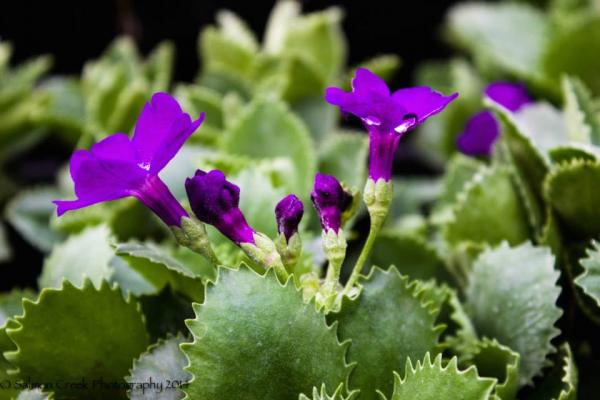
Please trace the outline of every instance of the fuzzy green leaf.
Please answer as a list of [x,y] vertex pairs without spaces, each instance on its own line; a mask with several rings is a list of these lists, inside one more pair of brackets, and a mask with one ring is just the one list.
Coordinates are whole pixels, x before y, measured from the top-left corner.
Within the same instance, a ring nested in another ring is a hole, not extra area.
[[[167,400],[177,400],[181,399],[185,396],[179,389],[191,379],[191,375],[182,369],[187,365],[187,359],[178,346],[186,340],[183,336],[179,335],[168,338],[150,346],[147,351],[134,361],[132,370],[126,380],[132,387],[129,393],[129,398],[133,400],[150,400],[154,399]],[[148,384],[152,382],[160,388],[143,386]]]
[[530,235],[530,228],[527,219],[527,215],[519,194],[512,180],[512,174],[509,168],[497,167],[488,168],[478,173],[459,195],[459,199],[453,210],[453,218],[445,227],[444,237],[451,245],[457,245],[463,242],[497,244],[506,239],[510,244],[516,244],[528,239]]
[[574,77],[567,77],[565,76],[562,81],[565,104],[565,114],[569,137],[573,141],[587,144],[589,143],[600,144],[600,120],[597,114],[598,111],[592,101],[591,95],[583,83],[578,79]]
[[23,309],[22,304],[22,299],[33,299],[38,295],[31,290],[27,289],[22,290],[20,289],[14,289],[10,292],[0,294],[0,326],[5,326],[5,325],[9,319],[21,314]]
[[435,325],[436,311],[430,304],[426,304],[427,294],[416,282],[410,283],[407,277],[400,276],[396,268],[392,267],[388,270],[374,268],[369,276],[361,282],[362,288],[360,296],[354,300],[345,299],[340,312],[329,316],[330,320],[339,322],[339,337],[344,340],[352,340],[348,353],[348,361],[358,363],[350,375],[349,388],[360,390],[360,399],[377,399],[377,390],[388,396],[393,392],[393,371],[403,371],[407,358],[419,359],[429,352],[436,353],[438,349],[438,339],[443,327]]
[[53,400],[54,398],[53,394],[49,394],[45,393],[38,389],[33,389],[29,390],[21,391],[18,395],[15,400]]
[[49,226],[50,217],[55,211],[55,207],[51,202],[59,197],[59,193],[54,188],[36,188],[22,191],[7,204],[5,211],[5,216],[8,222],[30,243],[40,250],[46,252],[52,249],[53,245],[60,240],[60,235],[53,231]]
[[520,386],[527,384],[537,375],[546,364],[546,356],[554,350],[550,342],[559,332],[554,325],[563,312],[555,305],[561,290],[556,285],[559,274],[554,268],[555,259],[548,248],[534,247],[528,243],[511,248],[504,242],[500,246],[482,253],[475,263],[467,291],[467,309],[472,318],[478,334],[484,337],[496,339],[502,344],[509,347],[521,355],[521,365],[518,382]]
[[289,158],[294,165],[294,169],[289,172],[289,181],[285,183],[289,190],[301,194],[310,192],[313,176],[316,169],[316,159],[315,152],[310,135],[301,120],[289,113],[286,105],[279,101],[265,98],[259,98],[249,105],[225,136],[222,144],[224,150],[233,153],[258,158],[271,158],[282,157]]
[[585,239],[597,237],[600,230],[600,215],[597,211],[597,206],[600,202],[600,192],[597,187],[600,180],[600,163],[580,160],[576,160],[570,163],[558,165],[548,176],[545,182],[544,191],[546,199],[557,213],[567,232],[573,239]]
[[290,281],[283,287],[271,273],[261,276],[245,267],[237,271],[221,269],[217,282],[214,286],[208,286],[205,304],[195,306],[196,318],[187,322],[195,341],[181,346],[190,362],[187,370],[195,376],[184,391],[190,399],[215,399],[234,398],[238,400],[274,400],[298,398],[301,393],[310,393],[313,387],[318,387],[323,383],[328,387],[334,387],[346,381],[349,369],[345,362],[346,347],[339,344],[334,327],[328,327],[323,316],[316,311],[314,304],[303,304],[302,296]]
[[343,388],[343,384],[340,384],[332,395],[328,395],[325,385],[322,385],[320,391],[315,387],[313,388],[312,397],[308,397],[307,395],[303,394],[300,395],[299,400],[351,400],[356,399],[359,394],[359,391],[354,391],[346,396]]
[[55,246],[49,256],[45,259],[42,273],[39,279],[39,287],[61,287],[64,278],[76,286],[81,286],[85,279],[89,279],[97,288],[103,280],[108,280],[113,273],[109,263],[114,256],[114,251],[111,245],[111,232],[105,224],[94,227],[90,227],[78,234],[70,236],[66,241]]
[[592,241],[591,248],[587,250],[587,257],[581,260],[580,259],[580,264],[583,268],[583,272],[574,279],[575,284],[581,288],[589,297],[593,299],[597,306],[600,307],[600,245],[596,240]]
[[452,358],[446,366],[442,366],[442,356],[438,355],[432,362],[428,352],[423,361],[417,361],[415,367],[408,359],[405,371],[404,378],[396,374],[394,390],[391,400],[485,400],[489,399],[496,380],[487,378],[480,378],[475,368],[471,367],[461,372],[457,366],[457,358]]
[[518,375],[520,360],[520,355],[509,348],[500,344],[495,340],[485,339],[478,343],[477,347],[471,361],[477,368],[478,372],[481,376],[495,378],[499,383],[495,386],[494,393],[499,399],[506,400],[515,400],[518,388]]
[[[5,352],[5,357],[18,369],[21,377],[29,377],[36,382],[77,382],[83,379],[88,382],[87,389],[62,385],[47,389],[54,390],[59,398],[83,396],[88,399],[125,399],[124,378],[132,362],[148,346],[148,338],[138,304],[131,300],[125,300],[118,288],[111,289],[105,282],[96,290],[90,281],[86,281],[80,290],[65,281],[61,289],[43,289],[37,302],[27,300],[23,303],[24,315],[16,318],[16,326],[7,328],[7,334],[17,347],[17,351]],[[108,387],[102,386],[98,380],[108,383]],[[118,389],[112,388],[112,382],[116,382]]]
[[361,133],[342,132],[329,135],[321,144],[319,150],[319,171],[326,174],[334,175],[340,181],[346,183],[349,187],[357,189],[362,188],[366,179],[367,166],[368,144],[367,136]]

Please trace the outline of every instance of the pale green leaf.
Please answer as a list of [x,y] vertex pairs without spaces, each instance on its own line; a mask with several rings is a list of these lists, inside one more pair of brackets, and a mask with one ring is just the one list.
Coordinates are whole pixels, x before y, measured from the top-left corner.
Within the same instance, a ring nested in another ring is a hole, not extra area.
[[597,113],[598,111],[593,103],[591,95],[588,89],[578,78],[565,76],[562,81],[564,102],[564,111],[569,138],[573,141],[587,144],[589,143],[600,144],[600,120]]
[[368,147],[368,139],[366,135],[361,133],[347,132],[342,132],[329,135],[319,146],[319,172],[335,176],[338,180],[345,183],[350,187],[358,190],[362,188],[366,182]]
[[581,260],[580,259],[580,264],[583,268],[583,272],[574,279],[575,284],[581,288],[589,297],[593,299],[598,307],[600,307],[600,244],[594,240],[591,245],[591,248],[587,250],[587,257]]

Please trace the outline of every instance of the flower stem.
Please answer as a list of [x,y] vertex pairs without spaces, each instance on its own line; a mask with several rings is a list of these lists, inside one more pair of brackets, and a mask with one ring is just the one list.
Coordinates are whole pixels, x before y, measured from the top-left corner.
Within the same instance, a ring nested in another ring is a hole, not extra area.
[[350,291],[354,286],[360,276],[363,267],[373,246],[382,224],[372,223],[369,232],[367,239],[355,264],[352,272],[346,284],[342,294],[344,295],[348,295]]

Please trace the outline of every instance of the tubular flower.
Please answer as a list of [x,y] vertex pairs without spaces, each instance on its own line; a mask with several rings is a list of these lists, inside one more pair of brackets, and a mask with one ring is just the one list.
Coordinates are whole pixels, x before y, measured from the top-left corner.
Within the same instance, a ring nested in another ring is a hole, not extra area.
[[290,194],[282,199],[276,206],[275,211],[278,229],[279,233],[284,235],[287,241],[298,231],[298,226],[304,214],[304,207],[302,202],[295,194]]
[[[467,122],[464,130],[457,138],[457,146],[460,152],[467,155],[474,156],[491,156],[495,144],[500,135],[500,125],[493,113],[489,111],[482,111],[472,116]],[[532,101],[528,94],[525,85],[499,81],[492,83],[486,87],[484,94],[487,98],[493,101],[512,112],[517,112],[524,106],[531,103]]]
[[214,170],[207,173],[201,170],[197,170],[194,177],[187,179],[185,185],[191,208],[198,219],[217,228],[222,234],[238,245],[245,243],[255,244],[254,231],[248,224],[239,207],[240,191],[239,187],[228,181],[222,171]]
[[347,209],[352,204],[352,199],[350,195],[344,191],[338,180],[333,176],[317,173],[315,177],[315,181],[313,190],[311,194],[311,199],[318,213],[322,227],[325,232],[332,230],[337,234],[340,230],[343,211]]
[[134,196],[150,209],[169,226],[181,226],[181,219],[189,216],[159,177],[159,173],[176,154],[190,135],[199,127],[205,117],[203,112],[196,121],[192,121],[189,115],[183,112],[176,100],[166,93],[156,93],[144,107],[136,125],[132,140],[124,133],[113,134],[91,146],[90,150],[79,149],[75,152],[70,161],[70,171],[75,187],[76,200],[55,200],[59,217],[67,211],[83,208],[97,203],[114,200],[130,196]]
[[360,118],[369,133],[370,142],[369,177],[375,181],[379,179],[390,181],[394,156],[401,137],[431,116],[440,112],[453,100],[457,97],[457,92],[447,97],[427,87],[416,87],[401,89],[391,93],[384,81],[370,71],[364,68],[359,68],[352,82],[352,92],[346,92],[339,88],[331,87],[326,90],[325,100],[331,104],[338,106],[344,114],[352,114]]

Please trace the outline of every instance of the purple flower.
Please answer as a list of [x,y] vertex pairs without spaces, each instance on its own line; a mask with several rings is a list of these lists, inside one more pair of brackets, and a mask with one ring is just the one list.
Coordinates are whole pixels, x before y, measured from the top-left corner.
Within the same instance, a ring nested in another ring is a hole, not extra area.
[[341,219],[342,213],[352,204],[352,198],[348,193],[344,191],[338,180],[333,176],[317,173],[315,177],[315,181],[313,190],[311,194],[311,199],[319,215],[322,227],[325,232],[331,229],[338,233],[341,226]]
[[[464,154],[472,156],[491,156],[494,145],[500,135],[500,126],[494,115],[489,111],[483,111],[472,116],[467,122],[464,131],[457,137],[457,148]],[[532,102],[532,100],[527,93],[525,85],[499,81],[492,83],[486,87],[484,93],[489,98],[512,112],[516,112],[523,106]]]
[[500,127],[498,122],[491,111],[484,111],[474,115],[469,119],[463,132],[457,139],[458,150],[467,155],[474,156],[491,156],[493,147],[500,134]]
[[149,208],[169,226],[180,226],[182,217],[189,216],[157,175],[175,155],[187,139],[201,124],[204,117],[203,112],[196,121],[192,121],[189,115],[183,112],[176,100],[166,93],[156,93],[145,106],[137,122],[132,140],[125,133],[116,133],[91,146],[90,150],[79,149],[73,154],[70,163],[70,172],[75,185],[76,200],[65,201],[61,200],[54,201],[59,216],[68,211],[78,209],[102,202],[114,200],[133,195]]
[[295,194],[290,194],[282,199],[276,206],[275,212],[278,228],[278,232],[284,234],[285,238],[289,241],[290,237],[294,235],[298,230],[298,226],[303,216],[304,210],[303,204],[299,198]]
[[386,182],[390,180],[393,160],[400,138],[406,133],[432,116],[440,112],[453,100],[457,97],[458,93],[448,96],[444,96],[428,87],[416,87],[401,89],[391,93],[384,81],[370,71],[364,68],[359,68],[352,82],[353,92],[346,92],[339,88],[331,87],[326,90],[325,100],[331,104],[337,105],[344,114],[350,113],[360,118],[369,133],[370,145],[369,176],[375,181],[382,177]]
[[217,169],[207,173],[201,170],[197,170],[194,177],[186,179],[185,184],[189,202],[194,213],[201,221],[214,226],[225,236],[237,244],[248,243],[255,244],[254,231],[247,223],[244,216],[239,208],[240,191],[239,187],[228,181],[223,173]]
[[486,86],[485,95],[489,98],[512,112],[516,112],[523,106],[532,102],[532,100],[529,96],[525,85],[521,83],[514,83],[499,81]]

